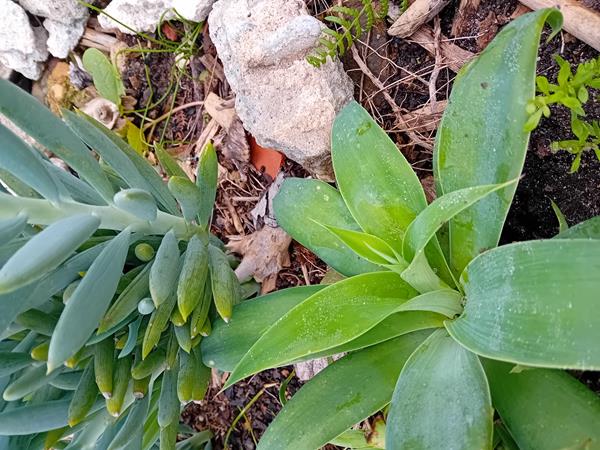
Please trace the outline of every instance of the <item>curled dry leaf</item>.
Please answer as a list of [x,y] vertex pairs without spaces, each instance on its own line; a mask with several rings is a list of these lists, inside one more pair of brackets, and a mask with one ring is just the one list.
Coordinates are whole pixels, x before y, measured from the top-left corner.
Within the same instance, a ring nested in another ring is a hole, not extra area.
[[262,283],[261,294],[267,293],[275,290],[277,275],[281,269],[290,265],[290,260],[288,249],[291,242],[291,237],[279,227],[264,226],[263,228],[247,236],[233,237],[227,245],[228,249],[243,256],[242,261],[235,271],[239,280],[246,280],[253,276],[256,281]]

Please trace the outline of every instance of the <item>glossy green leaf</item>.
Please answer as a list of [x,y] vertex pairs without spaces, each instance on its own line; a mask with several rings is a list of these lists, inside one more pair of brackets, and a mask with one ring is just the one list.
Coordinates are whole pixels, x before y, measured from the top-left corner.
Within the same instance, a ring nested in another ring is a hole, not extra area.
[[29,240],[24,246],[18,249],[15,253],[5,264],[0,271],[0,293],[8,293],[40,279],[46,274],[57,267],[63,262],[96,231],[100,223],[100,219],[94,216],[86,215],[76,215],[58,221],[49,226]]
[[169,179],[168,186],[169,189],[180,205],[185,219],[189,222],[193,221],[200,212],[203,200],[202,192],[200,190],[188,177],[174,176]]
[[0,354],[0,378],[10,375],[28,366],[32,363],[32,359],[28,353],[18,352],[8,352],[2,351]]
[[468,349],[483,356],[530,366],[600,370],[600,347],[595,344],[600,337],[600,316],[596,313],[600,288],[600,278],[592,274],[600,274],[600,241],[596,240],[556,240],[533,241],[507,245],[484,253],[470,263],[461,277],[466,296],[465,312],[459,319],[445,324],[452,336]]
[[351,102],[337,115],[332,132],[332,159],[339,189],[351,213],[364,231],[382,238],[400,251],[405,230],[421,210],[426,207],[427,203],[423,189],[413,169],[394,143],[361,106],[356,102]]
[[205,228],[209,226],[216,197],[218,173],[218,162],[216,152],[212,143],[209,142],[201,152],[198,163],[196,183],[202,195],[200,203],[200,211],[198,215],[198,223]]
[[179,262],[180,256],[177,239],[173,230],[170,230],[163,238],[157,252],[150,272],[149,287],[152,299],[156,307],[165,301],[175,290],[178,279],[180,266]]
[[595,449],[600,447],[600,398],[581,383],[563,371],[542,369],[528,370],[518,373],[511,373],[513,365],[491,360],[482,360],[489,383],[494,406],[521,450],[556,449]]
[[80,139],[57,117],[48,109],[41,105],[38,100],[7,80],[0,79],[0,113],[5,115],[18,126],[42,145],[57,155],[78,173],[80,177],[93,186],[104,199],[111,202],[114,192],[112,186],[90,151]]
[[157,208],[153,197],[145,190],[133,188],[119,191],[114,197],[114,204],[119,208],[143,220],[152,221],[156,219],[157,215]]
[[[543,9],[522,16],[509,23],[484,50],[479,57],[462,69],[454,84],[448,106],[438,129],[434,154],[434,169],[439,196],[467,187],[502,183],[518,178],[521,174],[530,134],[524,131],[524,125],[528,118],[525,105],[535,96],[535,80],[536,62],[540,36],[545,22],[549,23],[557,33],[562,23],[561,14],[555,9]],[[456,217],[450,222],[450,264],[455,274],[460,274],[469,261],[484,251],[497,246],[505,219],[516,188],[514,186],[494,193]]]
[[404,262],[386,242],[376,236],[367,233],[330,226],[323,224],[322,225],[345,244],[353,251],[362,258],[379,265],[400,264]]
[[489,390],[483,369],[477,356],[460,346],[442,329],[431,334],[408,359],[398,379],[393,396],[388,416],[386,431],[386,450],[470,449],[491,449],[493,423],[492,425],[493,412]]
[[102,333],[114,327],[128,317],[132,312],[136,310],[140,301],[149,294],[149,276],[151,269],[151,265],[147,264],[141,271],[121,293],[111,306],[103,318],[98,327],[98,333]]
[[44,197],[52,202],[56,202],[63,198],[69,199],[69,195],[59,181],[49,173],[44,164],[42,156],[39,152],[28,145],[4,125],[0,123],[0,146],[3,150],[0,153],[0,168],[4,169],[35,190]]
[[227,387],[247,376],[265,369],[278,366],[345,343],[363,334],[399,308],[405,302],[418,294],[394,272],[374,272],[353,277],[339,282],[322,290],[295,307],[273,324],[250,349],[235,368],[225,386]]
[[48,370],[50,371],[57,367],[82,347],[93,333],[108,308],[117,287],[123,268],[128,250],[130,233],[128,228],[111,240],[91,266],[76,289],[63,311],[51,339],[48,360]]
[[[144,157],[140,155],[116,134],[94,119],[85,115],[81,117],[107,138],[129,158],[139,173],[146,182],[148,186],[147,190],[152,194],[165,211],[171,214],[179,215],[179,211],[176,202],[161,177],[148,162]],[[84,129],[83,123],[77,129]]]
[[17,216],[13,218],[0,221],[0,238],[1,242],[6,243],[17,237],[18,235],[22,233],[25,228],[27,224],[27,215],[21,211]]
[[302,450],[319,448],[352,426],[383,408],[390,401],[397,378],[406,360],[427,335],[427,331],[409,334],[349,355],[333,363],[308,382],[288,401],[283,409],[276,417],[260,440],[257,450],[285,449],[290,450]]
[[250,300],[245,301],[234,307],[232,318],[228,324],[221,320],[214,320],[212,333],[201,341],[202,355],[205,364],[223,371],[231,372],[251,346],[283,315],[302,302],[325,287],[317,285],[291,288],[269,294]]
[[0,412],[0,435],[8,436],[33,434],[48,431],[66,426],[70,399],[65,400],[58,400],[35,404],[29,404]]
[[113,65],[107,56],[99,50],[95,48],[88,48],[83,54],[82,60],[84,68],[92,77],[94,85],[101,96],[117,105],[120,105],[122,96],[125,95],[125,90],[118,71]]
[[600,239],[600,216],[597,216],[580,223],[558,234],[555,238],[562,239]]
[[348,230],[361,231],[346,206],[339,192],[327,183],[317,180],[291,178],[285,180],[273,203],[278,224],[296,240],[312,251],[330,266],[343,275],[350,276],[380,270],[380,268],[355,254],[349,247],[340,240],[332,236],[330,232],[318,224],[321,223]]

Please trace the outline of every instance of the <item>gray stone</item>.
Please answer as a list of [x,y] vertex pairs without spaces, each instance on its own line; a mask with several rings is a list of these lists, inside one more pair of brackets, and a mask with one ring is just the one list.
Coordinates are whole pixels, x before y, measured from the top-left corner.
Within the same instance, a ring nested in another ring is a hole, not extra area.
[[183,18],[193,21],[200,22],[206,18],[215,0],[114,0],[106,7],[105,12],[119,21],[122,25],[112,20],[105,15],[99,15],[99,22],[103,28],[116,28],[125,33],[133,34],[133,29],[136,32],[151,32],[155,30],[161,18],[170,19],[175,17],[174,8]]
[[328,179],[332,178],[330,155],[330,134],[334,119],[339,110],[351,100],[353,95],[353,85],[339,61],[330,61],[319,68],[312,67],[305,59],[315,47],[323,26],[318,20],[310,16],[303,0],[219,0],[214,5],[209,17],[210,33],[224,67],[225,74],[236,95],[236,109],[246,129],[264,146],[278,149],[316,175]]
[[10,0],[0,0],[0,36],[0,63],[21,73],[29,79],[38,79],[41,75],[44,61],[49,57],[46,47],[47,31],[40,27],[32,27],[25,11],[17,4]]
[[47,44],[48,49],[52,55],[61,58],[67,57],[70,51],[73,50],[78,43],[84,31],[89,14],[87,8],[76,0],[19,0],[20,5],[32,14],[45,18],[43,25],[49,33]]

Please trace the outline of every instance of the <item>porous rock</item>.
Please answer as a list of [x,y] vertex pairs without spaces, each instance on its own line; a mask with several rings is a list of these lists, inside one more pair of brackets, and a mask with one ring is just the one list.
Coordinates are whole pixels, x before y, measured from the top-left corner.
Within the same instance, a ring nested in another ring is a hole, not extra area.
[[[207,16],[211,7],[215,0],[114,0],[103,10],[108,14],[99,16],[99,22],[103,28],[118,28],[121,32],[132,34],[135,32],[150,32],[155,30],[161,18],[167,20],[175,17],[174,9],[183,17],[188,20],[198,22],[203,21]],[[107,15],[113,16],[121,24],[111,20]]]
[[353,85],[339,61],[330,61],[318,68],[312,66],[305,59],[314,49],[324,25],[308,14],[305,3],[301,0],[219,0],[214,5],[209,17],[209,30],[222,62],[227,79],[236,95],[236,109],[245,127],[261,145],[279,150],[317,176],[328,179],[332,178],[330,154],[330,134],[334,119],[339,110],[352,99]]
[[83,34],[87,20],[89,15],[87,7],[75,0],[19,0],[20,5],[29,12],[34,15],[45,18],[43,24],[48,32],[47,46],[50,53],[56,57],[61,58],[67,57],[70,51],[74,49]]
[[0,0],[0,36],[0,63],[18,72],[31,79],[38,79],[41,75],[43,64],[48,55],[46,47],[47,31],[40,27],[32,27],[24,9],[17,4],[10,0]]

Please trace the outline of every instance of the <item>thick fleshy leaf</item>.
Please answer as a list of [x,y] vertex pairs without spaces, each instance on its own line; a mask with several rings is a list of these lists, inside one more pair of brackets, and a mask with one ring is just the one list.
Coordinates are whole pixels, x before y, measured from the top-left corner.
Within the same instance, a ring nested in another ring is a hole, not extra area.
[[278,224],[296,240],[312,251],[338,272],[346,276],[350,276],[380,270],[380,268],[355,254],[349,247],[318,223],[320,223],[348,230],[361,231],[359,227],[348,210],[339,192],[327,183],[317,180],[292,178],[285,180],[274,201],[274,209]]
[[600,444],[600,398],[581,383],[563,371],[542,369],[525,370],[519,373],[513,373],[513,365],[491,360],[484,359],[483,363],[490,385],[494,406],[521,450],[535,450],[545,448],[572,449],[597,448]]
[[11,131],[0,123],[0,163],[0,168],[6,170],[35,190],[44,197],[52,202],[56,202],[61,198],[70,198],[65,189],[57,179],[45,168],[43,159],[40,153],[29,146]]
[[[79,117],[86,121],[107,138],[129,158],[139,173],[144,179],[148,185],[147,189],[163,207],[167,213],[178,215],[179,211],[176,202],[161,177],[148,162],[144,157],[140,155],[121,138],[102,124],[89,116],[84,115]],[[82,123],[78,129],[84,129],[84,124]]]
[[18,249],[15,253],[5,264],[0,271],[0,293],[8,293],[42,278],[46,274],[57,267],[63,262],[82,244],[94,233],[100,224],[100,219],[90,215],[76,215],[58,221],[49,226],[29,240],[24,246]]
[[400,251],[405,230],[421,210],[426,207],[427,203],[423,189],[413,169],[394,143],[359,104],[353,101],[344,108],[335,119],[332,134],[332,159],[338,186],[346,204],[353,216],[364,231],[382,238]]
[[5,115],[24,131],[49,150],[53,152],[78,173],[80,177],[93,186],[104,199],[111,202],[114,192],[112,186],[90,151],[80,139],[57,117],[48,109],[41,105],[38,100],[7,80],[0,79],[0,113]]
[[519,373],[512,373],[513,365],[491,360],[482,360],[489,382],[493,404],[521,450],[558,449],[594,449],[600,447],[600,398],[581,383],[563,371],[542,369],[526,370]]
[[489,390],[483,369],[477,356],[463,348],[450,337],[445,330],[437,330],[411,355],[403,368],[394,391],[386,427],[386,450],[467,449],[491,449],[493,412]]
[[224,371],[231,372],[250,348],[276,321],[293,308],[314,294],[321,290],[326,286],[305,286],[287,289],[246,301],[234,307],[232,318],[227,324],[221,319],[212,322],[212,333],[201,341],[202,355],[205,365]]
[[160,245],[151,268],[149,282],[149,288],[153,302],[157,307],[167,299],[175,290],[178,279],[180,266],[179,262],[180,256],[177,239],[173,230],[169,230],[163,238]]
[[48,371],[53,370],[80,349],[94,332],[107,310],[115,292],[123,269],[129,246],[130,231],[126,229],[111,240],[91,266],[79,284],[64,308],[51,339],[48,357]]
[[483,356],[530,366],[600,370],[600,347],[596,344],[600,339],[600,317],[597,313],[600,284],[600,240],[558,240],[554,239],[513,244],[494,249],[481,255],[470,263],[461,277],[466,296],[465,312],[459,319],[445,324],[452,336],[468,349]]
[[260,441],[257,450],[285,449],[290,450],[302,450],[319,448],[352,426],[383,408],[390,401],[398,375],[408,357],[427,335],[427,331],[409,334],[349,355],[333,363],[308,382],[288,401],[283,409],[273,421]]
[[100,194],[87,183],[81,179],[73,175],[69,172],[60,168],[48,161],[44,161],[44,165],[48,171],[58,179],[67,190],[73,199],[74,201],[92,205],[106,205],[107,203],[100,195]]
[[555,238],[560,239],[600,239],[600,216],[597,216],[580,223],[558,234]]
[[[465,67],[456,78],[448,105],[437,133],[436,147],[434,153],[434,169],[439,196],[467,187],[502,183],[518,178],[521,174],[530,133],[524,131],[524,126],[529,116],[525,107],[535,94],[535,78],[537,51],[543,26],[547,21],[557,33],[562,21],[561,14],[555,9],[543,9],[520,17],[507,25],[477,59]],[[505,219],[516,188],[514,186],[496,192],[453,219],[450,224],[450,264],[455,274],[459,275],[468,262],[484,251],[497,246]]]
[[207,227],[211,218],[216,196],[218,173],[218,162],[216,152],[212,143],[209,142],[202,151],[199,158],[196,183],[202,195],[200,203],[200,211],[198,215],[198,221],[201,226]]
[[404,303],[418,294],[394,272],[374,272],[353,277],[339,282],[320,291],[294,308],[278,320],[252,347],[236,367],[227,382],[226,387],[256,372],[285,364],[324,350],[346,343],[366,332],[398,309]]
[[186,177],[187,175],[183,170],[174,157],[159,143],[157,143],[154,148],[155,155],[156,155],[162,168],[169,177],[174,176],[179,176]]
[[4,377],[12,374],[25,367],[29,366],[33,361],[28,353],[18,352],[8,352],[2,351],[0,354],[0,377]]
[[0,435],[25,435],[43,432],[63,427],[67,425],[70,399],[66,400],[59,400],[36,404],[30,404],[12,409],[6,410],[0,413]]
[[113,198],[115,206],[143,220],[152,221],[156,219],[157,215],[157,208],[154,199],[150,193],[142,189],[133,188],[119,191]]

